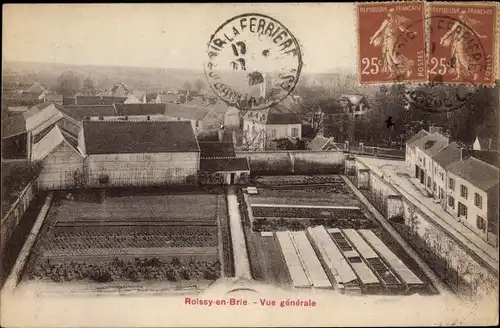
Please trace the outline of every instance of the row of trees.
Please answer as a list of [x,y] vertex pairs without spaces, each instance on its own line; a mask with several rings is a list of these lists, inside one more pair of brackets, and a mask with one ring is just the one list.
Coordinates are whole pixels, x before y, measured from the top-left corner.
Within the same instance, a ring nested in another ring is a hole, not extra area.
[[[355,142],[363,142],[367,145],[372,144],[385,144],[389,145],[394,142],[402,143],[421,129],[433,125],[439,126],[450,133],[453,139],[469,143],[478,135],[484,138],[497,138],[498,132],[497,128],[499,101],[498,96],[499,88],[498,83],[492,88],[471,86],[439,85],[421,85],[417,87],[401,84],[377,86],[359,86],[354,75],[334,75],[329,78],[328,83],[317,85],[311,85],[303,82],[302,77],[295,91],[302,99],[299,109],[301,117],[306,121],[319,123],[321,116],[321,112],[334,112],[339,110],[339,99],[341,94],[362,94],[367,98],[371,109],[364,119],[352,122]],[[457,103],[457,96],[464,99],[467,95],[469,100],[462,105],[447,111],[431,111],[409,105],[408,95],[411,91],[426,95],[427,100],[442,100],[448,99]],[[316,133],[324,127],[320,123],[314,126]],[[344,132],[347,136],[348,123],[344,122]],[[386,123],[390,116],[392,125]],[[344,116],[344,121],[349,119]]]
[[52,90],[57,92],[65,97],[70,97],[81,91],[82,92],[93,92],[95,89],[95,84],[92,79],[88,77],[82,80],[81,78],[72,71],[65,71],[58,77],[57,82],[52,88]]
[[[76,74],[72,71],[65,71],[58,77],[57,82],[53,87],[52,85],[52,90],[57,92],[65,97],[70,97],[74,95],[79,92],[90,93],[95,91],[95,82],[89,77],[83,79]],[[201,79],[197,79],[192,83],[189,81],[185,81],[183,84],[183,88],[186,90],[193,90],[199,92],[206,87],[205,83]]]
[[185,81],[183,84],[183,89],[191,91],[195,91],[199,92],[204,89],[206,85],[205,84],[201,79],[197,79],[192,83],[189,81]]

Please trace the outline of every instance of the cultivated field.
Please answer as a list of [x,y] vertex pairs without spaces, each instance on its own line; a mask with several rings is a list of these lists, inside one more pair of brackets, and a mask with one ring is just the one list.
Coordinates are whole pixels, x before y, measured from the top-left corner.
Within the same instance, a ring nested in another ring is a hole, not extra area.
[[322,225],[328,228],[353,229],[370,229],[422,280],[428,282],[427,278],[419,267],[380,225],[339,176],[271,176],[258,179],[254,184],[258,190],[258,195],[247,195],[248,216],[243,212],[243,219],[249,220],[245,230],[253,274],[255,278],[275,285],[284,286],[290,286],[290,278],[282,255],[273,237],[263,236],[260,232],[287,231],[302,231],[308,227]]
[[[153,193],[136,195],[111,193],[101,202],[97,201],[69,200],[68,194],[60,194],[54,202],[35,246],[35,251],[30,260],[27,278],[60,281],[91,280],[101,282],[155,280],[178,282],[185,280],[214,280],[222,274],[222,263],[230,275],[232,270],[232,254],[224,235],[219,230],[225,231],[227,226],[227,213],[225,196],[222,191],[209,193],[195,192],[162,193],[157,191]],[[81,199],[93,197],[72,197]]]

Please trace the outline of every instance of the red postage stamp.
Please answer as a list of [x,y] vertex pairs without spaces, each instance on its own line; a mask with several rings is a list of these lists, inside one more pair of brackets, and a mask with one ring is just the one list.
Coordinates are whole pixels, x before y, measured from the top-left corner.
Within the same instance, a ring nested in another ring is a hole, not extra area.
[[425,6],[423,2],[395,2],[393,3],[361,3],[357,5],[358,33],[358,74],[360,83],[365,84],[398,82],[427,82],[427,64],[425,48]]
[[495,67],[498,60],[495,56],[496,21],[497,11],[495,4],[479,4],[469,3],[465,4],[453,3],[444,3],[434,4],[430,3],[429,8],[430,31],[429,42],[429,80],[447,83],[493,84],[495,79]]

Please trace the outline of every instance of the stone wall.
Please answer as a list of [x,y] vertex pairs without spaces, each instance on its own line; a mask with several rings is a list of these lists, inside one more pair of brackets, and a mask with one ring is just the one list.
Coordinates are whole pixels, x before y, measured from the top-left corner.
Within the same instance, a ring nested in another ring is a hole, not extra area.
[[343,172],[345,155],[342,151],[270,151],[250,152],[240,151],[235,154],[239,157],[247,157],[249,161],[250,167],[252,174],[269,175],[307,174],[338,174]]
[[28,208],[33,198],[35,197],[38,190],[38,180],[36,179],[32,181],[23,189],[18,198],[11,206],[10,210],[8,211],[2,219],[0,226],[0,248],[2,253],[4,252],[6,244],[10,239],[14,231],[17,227],[24,214]]

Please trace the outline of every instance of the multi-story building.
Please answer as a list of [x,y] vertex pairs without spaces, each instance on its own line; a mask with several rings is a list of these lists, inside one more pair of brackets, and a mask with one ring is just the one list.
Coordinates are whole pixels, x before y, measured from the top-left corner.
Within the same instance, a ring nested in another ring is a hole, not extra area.
[[435,132],[414,141],[415,152],[415,156],[414,158],[415,162],[414,166],[415,168],[414,172],[416,173],[415,177],[417,177],[428,192],[433,195],[437,192],[437,184],[434,178],[434,171],[435,167],[433,157],[447,146],[449,142],[449,138],[437,132]]
[[451,164],[460,161],[468,156],[467,150],[463,149],[457,142],[453,142],[444,148],[433,157],[433,176],[432,180],[436,185],[436,191],[437,192],[433,193],[435,199],[438,199],[442,207],[446,209],[446,199],[447,171],[447,167]]
[[406,150],[405,161],[407,168],[408,172],[411,172],[410,176],[415,177],[419,177],[419,174],[418,167],[416,164],[416,151],[415,142],[421,138],[428,135],[430,133],[423,129],[421,130],[406,141]]
[[272,141],[280,139],[301,139],[302,133],[302,124],[297,114],[281,104],[278,104],[266,109],[256,110],[250,110],[245,113],[243,119],[243,138],[242,145],[245,150],[264,150],[272,148]]
[[447,211],[455,217],[462,221],[481,234],[490,241],[496,244],[497,240],[498,219],[499,215],[498,209],[499,187],[499,169],[492,165],[488,164],[473,157],[450,164],[447,168]]

